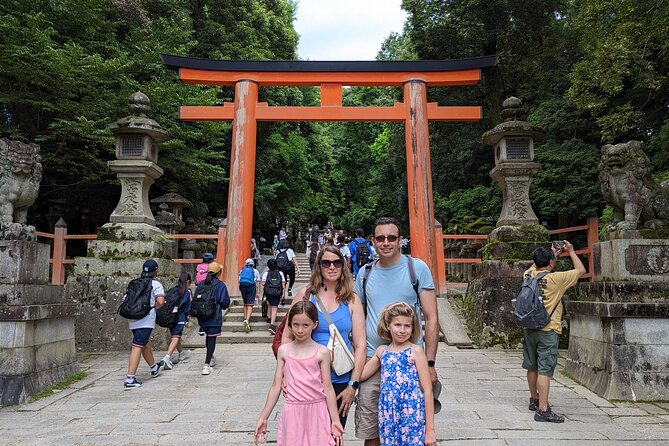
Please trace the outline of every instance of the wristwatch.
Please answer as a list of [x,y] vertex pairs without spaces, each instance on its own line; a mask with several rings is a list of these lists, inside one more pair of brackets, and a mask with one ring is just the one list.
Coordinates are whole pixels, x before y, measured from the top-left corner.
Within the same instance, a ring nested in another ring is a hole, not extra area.
[[348,385],[354,389],[354,390],[358,390],[360,385],[361,384],[357,381],[352,380],[348,382]]
[[428,363],[428,367],[434,367],[435,365],[435,360],[428,360],[427,363]]

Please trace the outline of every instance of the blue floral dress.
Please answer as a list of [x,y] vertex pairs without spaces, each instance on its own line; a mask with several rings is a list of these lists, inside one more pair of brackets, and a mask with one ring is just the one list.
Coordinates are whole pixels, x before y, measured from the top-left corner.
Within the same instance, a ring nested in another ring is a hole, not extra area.
[[384,350],[380,355],[381,368],[380,393],[378,407],[378,412],[380,443],[384,445],[400,446],[415,445],[424,446],[425,422],[424,396],[420,387],[417,369],[412,358],[412,346],[398,352]]

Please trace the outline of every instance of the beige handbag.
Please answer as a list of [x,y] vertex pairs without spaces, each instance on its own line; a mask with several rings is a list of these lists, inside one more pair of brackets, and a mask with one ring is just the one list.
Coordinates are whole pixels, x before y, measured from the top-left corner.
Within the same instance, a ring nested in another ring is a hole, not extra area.
[[315,295],[316,300],[321,311],[329,324],[329,328],[330,336],[327,347],[331,353],[331,369],[338,375],[342,375],[352,370],[354,366],[354,359],[353,355],[346,345],[345,342],[336,326],[332,321],[327,310],[322,303],[319,297]]

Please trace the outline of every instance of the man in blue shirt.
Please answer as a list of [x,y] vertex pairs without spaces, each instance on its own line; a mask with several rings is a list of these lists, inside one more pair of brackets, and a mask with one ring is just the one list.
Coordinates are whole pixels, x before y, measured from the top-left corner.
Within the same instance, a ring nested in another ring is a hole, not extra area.
[[[438,380],[434,368],[439,336],[439,328],[436,297],[432,275],[427,265],[422,260],[415,258],[409,259],[400,253],[400,224],[395,218],[383,217],[375,221],[373,241],[378,259],[375,263],[363,266],[356,279],[354,291],[361,298],[367,309],[366,327],[367,345],[367,359],[371,358],[379,345],[388,343],[378,336],[377,329],[381,310],[388,305],[402,300],[417,309],[419,320],[425,320],[425,334],[418,339],[417,344],[423,344],[428,360],[430,376],[433,383]],[[380,385],[380,371],[373,376],[360,385],[355,415],[356,427],[356,437],[365,440],[365,446],[379,446],[378,421],[378,401]],[[409,269],[409,261],[413,262],[414,270],[418,284],[417,295],[410,278]],[[366,268],[372,268],[364,285]]]
[[357,277],[358,272],[362,266],[374,260],[373,252],[369,242],[366,241],[364,237],[364,232],[362,228],[356,228],[356,238],[348,244],[349,249],[351,256],[351,263],[353,266],[354,277]]

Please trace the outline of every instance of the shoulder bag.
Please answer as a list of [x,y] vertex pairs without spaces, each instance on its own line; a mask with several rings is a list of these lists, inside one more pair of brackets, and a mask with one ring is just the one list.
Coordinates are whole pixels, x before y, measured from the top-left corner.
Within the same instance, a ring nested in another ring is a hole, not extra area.
[[336,374],[340,376],[352,370],[354,366],[354,359],[353,355],[346,345],[339,331],[334,323],[333,323],[327,310],[318,296],[314,294],[319,308],[328,322],[330,335],[327,347],[331,354],[331,367]]

